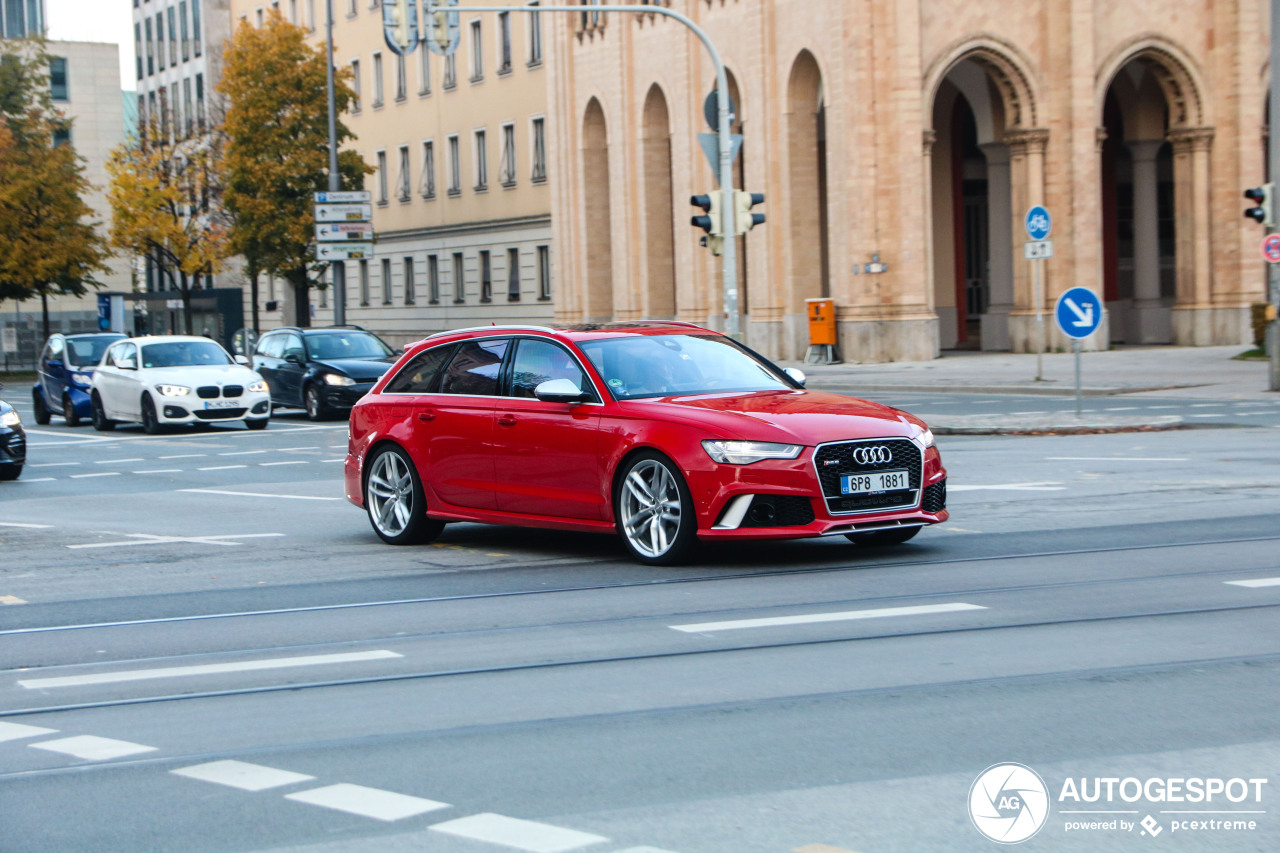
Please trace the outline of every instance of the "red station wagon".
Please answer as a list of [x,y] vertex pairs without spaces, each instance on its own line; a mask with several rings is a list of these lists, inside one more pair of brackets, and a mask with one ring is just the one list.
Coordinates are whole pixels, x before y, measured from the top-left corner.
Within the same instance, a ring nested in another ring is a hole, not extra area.
[[491,326],[440,333],[413,345],[352,410],[345,480],[347,500],[366,509],[377,536],[392,544],[421,543],[435,538],[447,522],[483,522],[591,532],[616,531],[638,562],[665,565],[685,559],[696,541],[794,538],[843,535],[855,543],[886,545],[906,542],[924,526],[947,520],[945,472],[931,432],[921,420],[898,409],[854,398],[804,389],[803,373],[779,368],[727,336],[691,324],[654,322],[579,326]]

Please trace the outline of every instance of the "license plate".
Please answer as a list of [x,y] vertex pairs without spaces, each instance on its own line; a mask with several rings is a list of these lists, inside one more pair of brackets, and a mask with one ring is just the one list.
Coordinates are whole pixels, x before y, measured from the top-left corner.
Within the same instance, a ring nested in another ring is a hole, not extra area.
[[227,409],[239,407],[239,402],[234,400],[214,400],[205,402],[205,409]]
[[909,488],[908,472],[904,470],[896,470],[858,474],[841,475],[841,493],[845,495],[862,494],[871,494],[889,491],[904,490]]

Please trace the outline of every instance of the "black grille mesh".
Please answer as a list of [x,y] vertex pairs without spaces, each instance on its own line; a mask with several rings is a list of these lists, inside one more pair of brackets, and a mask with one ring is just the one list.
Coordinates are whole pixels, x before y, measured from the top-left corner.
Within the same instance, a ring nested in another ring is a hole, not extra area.
[[946,507],[946,480],[944,479],[925,488],[922,500],[922,510],[935,515]]
[[220,392],[218,386],[201,386],[196,389],[198,397],[205,399],[213,399],[218,397]]
[[[922,470],[922,452],[912,440],[899,438],[884,438],[830,444],[820,447],[813,457],[817,473],[830,513],[864,512],[880,509],[914,507],[921,486]],[[906,469],[909,480],[909,489],[873,495],[842,496],[840,489],[842,474]],[[881,448],[885,448],[893,455],[889,462],[861,464],[854,460],[854,453],[859,448]]]
[[246,412],[246,408],[229,408],[223,409],[196,410],[194,413],[196,417],[203,420],[224,419],[235,419],[243,417]]
[[227,398],[232,398],[241,396],[244,390],[242,386],[238,385],[228,385],[223,387],[222,392],[223,396]]
[[[813,522],[815,518],[811,500],[807,497],[788,495],[756,495],[740,526],[749,528],[803,526]],[[768,508],[772,508],[771,518]]]

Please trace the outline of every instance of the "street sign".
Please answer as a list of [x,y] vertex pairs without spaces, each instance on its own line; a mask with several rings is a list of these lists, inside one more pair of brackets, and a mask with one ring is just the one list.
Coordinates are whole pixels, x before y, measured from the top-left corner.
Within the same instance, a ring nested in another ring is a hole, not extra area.
[[315,220],[320,223],[339,222],[359,222],[372,220],[372,204],[331,204],[323,205],[317,204],[315,208]]
[[[717,133],[698,133],[697,137],[707,159],[710,164],[713,175],[718,185],[720,177],[719,164],[719,138]],[[730,134],[731,149],[730,154],[732,163],[736,159],[742,146],[743,138],[741,134]]]
[[1024,258],[1028,260],[1036,260],[1049,258],[1053,256],[1053,244],[1052,240],[1041,240],[1024,242]]
[[1029,239],[1033,241],[1043,241],[1047,239],[1051,231],[1052,221],[1048,209],[1041,205],[1035,205],[1028,210],[1025,219],[1025,227]]
[[18,338],[17,329],[12,327],[6,327],[0,330],[0,349],[5,353],[18,353]]
[[318,243],[316,247],[316,260],[321,261],[338,261],[367,259],[374,255],[373,243],[363,242],[361,243]]
[[1059,298],[1055,310],[1055,318],[1059,328],[1064,334],[1073,339],[1084,339],[1095,331],[1101,323],[1103,311],[1101,301],[1091,290],[1081,287],[1073,287],[1064,292]]
[[[704,118],[714,133],[719,131],[719,106],[718,89],[712,89],[704,101]],[[736,113],[736,109],[731,97],[729,97],[728,109],[730,124],[733,123]]]
[[335,242],[358,241],[371,242],[374,237],[372,223],[342,223],[338,224],[316,224],[315,229],[315,238],[317,242]]
[[337,204],[360,203],[368,203],[372,201],[372,193],[368,191],[337,191],[333,192],[314,192],[314,203],[319,204]]
[[443,6],[456,7],[459,0],[426,0],[423,6],[424,18],[423,23],[424,41],[429,50],[443,56],[454,54],[460,42],[460,17],[458,11],[441,12],[445,20],[443,32],[435,26],[433,11]]
[[1261,252],[1266,261],[1273,264],[1280,263],[1280,234],[1269,234],[1263,240],[1261,246]]
[[413,53],[420,38],[418,23],[418,0],[386,0],[382,3],[383,17],[384,39],[389,48],[395,53],[403,56]]

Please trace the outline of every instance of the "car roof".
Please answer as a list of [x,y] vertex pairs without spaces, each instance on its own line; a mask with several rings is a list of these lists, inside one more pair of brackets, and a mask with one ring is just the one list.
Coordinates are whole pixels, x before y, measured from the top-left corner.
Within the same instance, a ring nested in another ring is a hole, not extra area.
[[312,327],[280,327],[264,332],[262,336],[283,332],[290,332],[297,333],[307,336],[315,334],[336,334],[354,332],[361,332],[367,334],[375,334],[361,327],[348,325],[346,326]]
[[218,344],[213,339],[202,336],[172,335],[152,335],[129,338],[128,340],[142,344],[166,343],[179,342],[204,342]]
[[116,332],[86,332],[84,333],[58,333],[49,337],[59,336],[65,339],[79,339],[107,337],[122,339],[128,337],[122,333]]
[[440,332],[407,346],[406,350],[416,349],[421,344],[496,335],[528,334],[552,336],[575,342],[618,337],[681,334],[720,335],[720,333],[696,324],[680,321],[630,321],[625,322],[537,325],[513,324],[470,327]]

